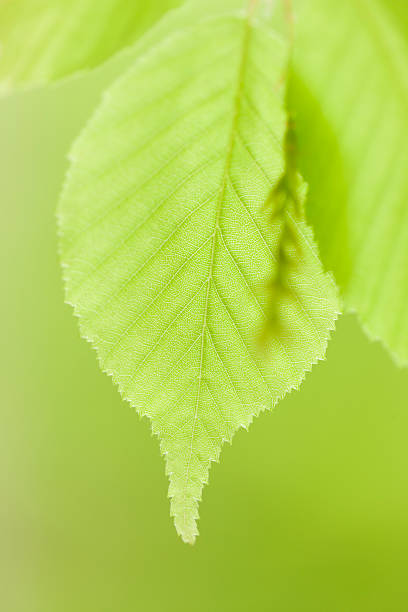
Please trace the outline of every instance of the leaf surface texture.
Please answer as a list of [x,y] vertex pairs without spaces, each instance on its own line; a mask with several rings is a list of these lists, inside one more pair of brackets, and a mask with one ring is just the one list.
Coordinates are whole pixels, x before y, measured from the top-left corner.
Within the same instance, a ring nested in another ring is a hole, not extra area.
[[71,169],[59,208],[61,249],[68,300],[79,317],[82,333],[96,348],[102,368],[112,375],[122,394],[140,414],[148,416],[160,441],[170,481],[171,512],[178,532],[186,542],[193,542],[197,533],[198,505],[211,463],[218,460],[223,442],[231,440],[235,431],[250,424],[254,416],[271,407],[290,390],[297,387],[314,362],[323,357],[338,307],[335,287],[330,277],[323,272],[309,228],[302,222],[292,224],[302,246],[302,257],[288,281],[289,290],[281,305],[283,327],[280,336],[272,336],[262,351],[256,342],[266,320],[270,296],[266,287],[273,272],[279,230],[271,222],[263,204],[283,171],[282,145],[285,133],[284,88],[288,43],[277,25],[261,11],[250,15],[246,9],[217,9],[215,3],[205,3],[205,19],[197,19],[198,9],[180,10],[180,28],[173,14],[170,20],[173,29],[165,39],[159,39],[107,93],[103,103],[73,149]]

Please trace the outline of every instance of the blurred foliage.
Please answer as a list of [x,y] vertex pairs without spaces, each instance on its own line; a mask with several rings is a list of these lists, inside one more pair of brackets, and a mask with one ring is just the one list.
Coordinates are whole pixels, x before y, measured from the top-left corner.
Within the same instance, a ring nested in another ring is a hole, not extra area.
[[[406,37],[403,7],[383,0],[296,0],[296,34],[294,46],[294,67],[288,104],[295,117],[299,151],[299,168],[309,187],[306,208],[308,219],[313,226],[324,266],[333,272],[342,294],[346,309],[357,313],[369,337],[382,339],[400,365],[408,365],[408,222],[407,210],[408,190],[408,122],[406,109],[408,105],[408,41]],[[408,16],[408,3],[404,14]]]
[[178,6],[181,0],[109,0],[0,0],[0,92],[41,84],[68,76],[78,71],[88,70],[97,66],[131,44],[157,21],[167,11]]

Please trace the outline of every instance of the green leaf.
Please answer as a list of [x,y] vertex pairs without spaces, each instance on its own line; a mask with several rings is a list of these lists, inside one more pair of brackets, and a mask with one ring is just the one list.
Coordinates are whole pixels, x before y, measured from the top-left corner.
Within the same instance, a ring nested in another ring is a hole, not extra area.
[[280,238],[279,224],[271,223],[265,200],[282,175],[284,160],[282,148],[286,125],[284,103],[287,44],[279,29],[279,16],[268,18],[261,3],[259,13],[214,8],[220,3],[210,2],[181,10],[177,19],[172,15],[169,19],[171,33],[142,55],[131,69],[108,91],[98,111],[73,148],[71,168],[59,208],[61,250],[68,301],[74,305],[82,333],[96,348],[102,369],[111,374],[121,393],[139,413],[151,419],[153,432],[159,436],[170,482],[171,511],[178,532],[186,542],[193,542],[197,533],[198,504],[212,461],[218,460],[223,441],[230,441],[236,429],[248,427],[255,415],[274,406],[288,391],[298,386],[312,365],[325,354],[328,338],[337,314],[336,290],[330,277],[323,273],[309,228],[291,218],[292,228],[302,249],[296,266],[288,269],[288,292],[280,297],[281,334],[269,337],[266,347],[259,348],[259,337],[265,325],[270,301],[268,284],[276,269],[276,248]]
[[7,91],[18,86],[43,84],[69,75],[77,71],[93,68],[133,42],[169,9],[179,5],[181,0],[112,0],[0,0],[0,91]]
[[[333,272],[342,291],[347,309],[357,312],[370,337],[382,339],[392,352],[398,363],[408,365],[408,113],[408,46],[400,32],[408,29],[401,18],[403,10],[408,18],[406,5],[376,0],[297,0],[297,33],[294,72],[290,104],[297,123],[300,168],[309,185],[307,215],[314,228],[324,265]],[[392,19],[398,16],[400,21],[398,29]]]

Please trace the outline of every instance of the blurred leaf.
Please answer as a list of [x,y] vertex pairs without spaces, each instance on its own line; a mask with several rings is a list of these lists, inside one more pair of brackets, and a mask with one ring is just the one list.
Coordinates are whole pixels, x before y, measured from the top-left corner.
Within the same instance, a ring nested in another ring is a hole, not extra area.
[[[264,202],[284,169],[282,147],[285,132],[284,83],[288,45],[267,17],[239,11],[228,12],[208,3],[179,12],[184,25],[143,55],[108,92],[100,109],[73,148],[71,169],[59,208],[62,256],[68,301],[74,305],[83,335],[95,345],[102,368],[111,375],[125,398],[142,414],[151,418],[153,431],[159,436],[170,480],[171,511],[178,531],[186,542],[193,542],[197,533],[198,504],[212,461],[218,460],[223,441],[230,441],[236,429],[249,426],[255,414],[272,406],[290,390],[297,387],[313,363],[324,356],[329,335],[337,314],[336,292],[331,279],[322,272],[309,229],[302,223],[292,222],[303,252],[295,272],[289,272],[287,295],[281,297],[282,335],[271,339],[262,352],[255,341],[266,317],[269,300],[267,285],[272,273],[279,230],[271,224]],[[206,19],[196,18],[204,5]]]
[[295,66],[290,105],[296,117],[300,168],[309,185],[307,214],[314,227],[323,261],[327,268],[334,271],[349,310],[356,310],[369,336],[383,340],[400,364],[408,365],[408,119],[408,46],[401,33],[407,32],[408,4],[371,0],[296,0],[297,14],[297,33],[295,55]]
[[150,0],[146,2],[139,0],[0,0],[0,90],[7,91],[19,86],[40,84],[64,77],[77,71],[93,68],[120,50],[132,43],[169,9],[181,4],[181,0]]

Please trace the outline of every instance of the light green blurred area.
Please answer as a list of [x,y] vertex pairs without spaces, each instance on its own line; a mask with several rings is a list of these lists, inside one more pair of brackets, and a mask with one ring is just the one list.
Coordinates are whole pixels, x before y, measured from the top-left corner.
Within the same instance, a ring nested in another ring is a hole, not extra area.
[[90,76],[73,79],[49,89],[0,100],[0,186],[1,202],[0,271],[1,275],[0,434],[0,607],[5,612],[245,612],[405,612],[408,608],[408,372],[396,368],[380,345],[369,343],[352,317],[342,319],[329,349],[327,361],[315,367],[300,391],[284,400],[273,414],[263,414],[247,433],[242,431],[223,452],[221,464],[214,465],[201,507],[200,536],[194,548],[180,542],[170,521],[164,465],[146,419],[141,421],[126,403],[121,401],[110,380],[98,370],[94,352],[80,337],[71,309],[64,305],[58,260],[54,210],[66,167],[66,151],[120,63],[116,62]]

